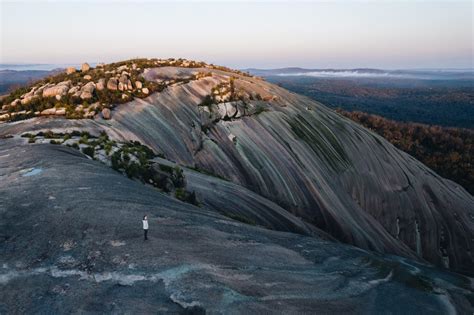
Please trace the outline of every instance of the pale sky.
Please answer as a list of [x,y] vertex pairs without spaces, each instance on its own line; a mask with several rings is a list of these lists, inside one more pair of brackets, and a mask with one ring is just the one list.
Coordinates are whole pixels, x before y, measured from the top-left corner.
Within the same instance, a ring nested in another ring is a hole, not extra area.
[[473,68],[473,1],[339,1],[273,2],[269,1],[213,2],[170,2],[148,1],[143,2],[109,1],[37,1],[7,2],[0,0],[0,63],[51,63],[60,64],[88,62],[107,62],[138,57],[183,57],[238,68],[256,67],[265,68],[295,66],[311,68],[346,68],[367,67],[392,69],[423,68]]

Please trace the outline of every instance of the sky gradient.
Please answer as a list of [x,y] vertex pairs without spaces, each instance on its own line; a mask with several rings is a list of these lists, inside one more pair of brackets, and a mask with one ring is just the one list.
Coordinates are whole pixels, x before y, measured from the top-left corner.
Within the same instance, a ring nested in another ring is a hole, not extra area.
[[424,68],[473,68],[473,5],[471,1],[462,2],[446,1],[402,1],[260,2],[256,3],[244,2],[137,2],[133,3],[105,1],[65,2],[6,2],[0,0],[1,19],[0,26],[0,63],[54,63],[107,62],[138,57],[181,57],[205,61],[237,68],[257,67],[266,68],[293,66],[312,68],[347,68],[366,67],[391,69]]

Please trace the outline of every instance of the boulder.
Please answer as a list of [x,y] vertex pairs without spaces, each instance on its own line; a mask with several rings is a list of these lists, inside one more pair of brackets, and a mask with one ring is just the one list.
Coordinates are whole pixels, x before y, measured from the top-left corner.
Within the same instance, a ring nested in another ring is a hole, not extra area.
[[98,63],[96,66],[96,68],[102,68],[106,65],[103,63]]
[[128,66],[126,65],[124,65],[119,67],[115,70],[119,72],[126,70],[128,70]]
[[122,94],[122,99],[127,99],[128,97],[128,95],[126,94]]
[[129,90],[133,90],[133,88],[131,80],[127,80],[127,89]]
[[265,102],[272,101],[273,100],[273,96],[271,95],[267,95],[263,97],[263,101],[267,101]]
[[111,118],[111,112],[109,108],[106,108],[102,109],[102,113],[101,111],[103,119],[106,119],[107,120]]
[[140,81],[135,81],[135,85],[137,89],[141,89],[142,87],[142,82]]
[[236,115],[237,111],[236,104],[234,103],[225,103],[227,115],[230,118],[234,117]]
[[56,108],[55,115],[66,115],[66,109],[64,108],[58,108],[57,110]]
[[55,96],[56,100],[60,101],[61,99],[61,95],[57,95]]
[[106,79],[103,78],[99,79],[99,80],[96,85],[96,89],[100,91],[104,89],[105,87],[105,80]]
[[119,82],[120,82],[126,86],[128,82],[129,79],[127,78],[129,77],[123,74],[119,77]]
[[125,87],[124,83],[120,82],[118,84],[118,88],[120,91],[124,91],[126,86]]
[[95,116],[96,112],[93,110],[89,111],[87,111],[84,115],[85,118],[93,118]]
[[93,97],[93,94],[95,89],[95,85],[93,82],[89,82],[81,88],[81,92],[80,97],[82,99],[89,99]]
[[237,109],[237,115],[236,113],[235,118],[240,118],[244,116],[245,114],[245,104],[243,102],[239,102],[236,107]]
[[89,110],[95,110],[100,107],[100,102],[96,102],[94,103],[89,106]]
[[59,95],[66,95],[69,90],[71,85],[71,81],[63,81],[53,86],[49,87],[43,89],[43,97],[49,97]]
[[26,93],[21,97],[25,98],[30,97],[34,95],[35,90],[32,89],[30,92]]
[[91,80],[92,79],[91,75],[85,75],[83,78],[86,80]]
[[68,90],[68,94],[73,94],[79,91],[80,88],[78,86],[74,86]]
[[149,89],[147,88],[143,88],[142,91],[143,94],[149,94]]
[[231,134],[228,135],[228,139],[233,142],[237,141],[236,140],[236,136],[235,135],[231,133]]
[[66,74],[68,74],[68,75],[76,72],[76,68],[72,67],[68,67],[66,70]]
[[23,105],[27,104],[33,100],[33,99],[37,97],[35,96],[30,95],[25,97],[19,102]]
[[10,105],[14,107],[15,106],[21,103],[19,102],[22,100],[18,99],[14,99],[16,100],[12,101]]
[[218,118],[222,119],[226,118],[227,114],[226,106],[225,103],[222,103],[217,105],[218,113]]
[[35,96],[41,96],[44,88],[42,87],[41,87],[37,89],[34,93]]
[[46,109],[40,112],[42,113],[39,114],[44,115],[54,115],[56,112],[56,108],[53,107],[53,108]]
[[87,63],[83,63],[81,66],[81,70],[82,72],[86,72],[90,69],[90,65]]
[[117,90],[118,88],[118,80],[114,78],[112,78],[108,80],[107,85],[107,89],[112,90]]

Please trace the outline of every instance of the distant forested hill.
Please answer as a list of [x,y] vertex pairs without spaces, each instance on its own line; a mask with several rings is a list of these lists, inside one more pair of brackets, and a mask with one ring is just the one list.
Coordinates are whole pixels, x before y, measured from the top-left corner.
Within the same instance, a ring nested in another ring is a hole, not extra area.
[[15,70],[0,70],[0,94],[5,94],[12,90],[17,88],[28,84],[41,79],[49,75],[55,74],[63,70],[57,69],[59,70],[23,70],[19,71]]
[[388,77],[368,78],[328,78],[304,76],[264,76],[267,80],[299,94],[305,95],[333,108],[340,108],[350,111],[360,111],[379,115],[394,120],[406,122],[416,122],[433,125],[439,125],[449,127],[474,128],[474,80],[470,79],[430,80],[404,79]]

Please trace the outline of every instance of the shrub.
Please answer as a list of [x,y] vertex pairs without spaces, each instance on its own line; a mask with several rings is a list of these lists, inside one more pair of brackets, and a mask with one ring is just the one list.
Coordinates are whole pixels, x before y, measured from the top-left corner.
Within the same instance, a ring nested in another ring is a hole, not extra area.
[[258,115],[266,111],[268,111],[264,106],[260,105],[256,108],[255,113],[255,115]]
[[172,173],[173,169],[172,167],[167,165],[161,164],[159,164],[159,166],[160,170],[161,170],[168,173]]
[[132,163],[127,164],[125,168],[125,172],[128,177],[131,178],[139,178],[142,172],[141,172],[142,170],[139,164],[134,162],[130,162]]
[[185,197],[185,190],[182,188],[177,188],[175,192],[175,197],[180,200],[184,201]]
[[80,144],[88,144],[88,136],[86,135],[82,135],[79,141]]
[[110,155],[110,153],[112,149],[112,144],[111,142],[107,142],[106,144],[105,142],[104,149],[107,155]]
[[208,94],[198,106],[205,106],[209,107],[210,106],[214,103],[212,97],[209,95]]
[[82,150],[83,153],[91,157],[92,158],[94,158],[95,150],[95,148],[91,146],[86,146],[88,147],[84,147]]
[[115,151],[111,158],[111,164],[113,169],[115,170],[119,170],[121,167],[122,166],[121,161],[121,152],[119,151]]

